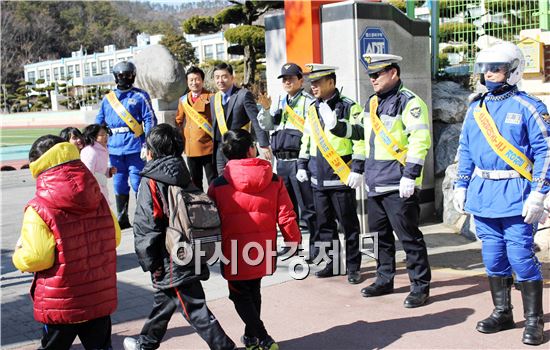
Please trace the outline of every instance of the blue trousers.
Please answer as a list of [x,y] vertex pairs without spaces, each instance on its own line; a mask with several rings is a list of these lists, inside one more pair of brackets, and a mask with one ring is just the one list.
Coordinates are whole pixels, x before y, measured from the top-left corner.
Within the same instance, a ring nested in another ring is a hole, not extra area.
[[533,239],[536,226],[524,223],[522,216],[516,216],[500,218],[487,218],[474,216],[477,235],[482,242],[482,258],[486,268],[487,275],[491,277],[502,277],[511,276],[514,271],[517,282],[528,281],[537,281],[543,279],[541,270],[541,266],[535,255],[533,248],[534,241]]
[[134,192],[137,193],[141,177],[140,173],[144,166],[145,162],[140,157],[140,152],[124,155],[109,155],[111,166],[117,167],[117,172],[113,177],[114,191],[116,195],[128,195],[130,191],[130,187],[127,180],[130,179],[131,186]]

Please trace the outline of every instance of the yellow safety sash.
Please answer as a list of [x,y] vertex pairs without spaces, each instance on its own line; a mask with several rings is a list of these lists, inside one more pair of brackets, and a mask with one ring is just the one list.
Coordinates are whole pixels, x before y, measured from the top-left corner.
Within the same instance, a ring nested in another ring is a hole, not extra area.
[[109,103],[113,109],[117,114],[126,124],[132,131],[134,133],[134,137],[140,137],[144,133],[142,125],[138,122],[122,104],[117,97],[114,91],[110,91],[106,96]]
[[335,173],[340,179],[342,183],[346,184],[349,175],[351,171],[349,167],[335,150],[330,143],[320,123],[318,115],[315,107],[311,106],[308,120],[311,128],[312,134],[318,148]]
[[[228,131],[227,124],[226,124],[224,112],[222,102],[222,96],[221,92],[217,92],[215,95],[215,115],[217,123],[218,123],[218,127],[222,136]],[[248,122],[248,123],[242,126],[241,129],[246,130],[250,132],[251,124],[251,122]]]
[[226,123],[225,118],[222,102],[222,94],[221,92],[217,92],[215,96],[215,109],[216,119],[221,135],[223,136],[228,130]]
[[532,181],[531,169],[533,168],[533,164],[524,154],[511,144],[501,135],[485,105],[479,106],[474,109],[473,114],[475,121],[482,132],[487,142],[499,157],[515,170],[528,180]]
[[303,134],[304,130],[305,119],[299,115],[287,104],[286,103],[285,110],[287,112],[288,118],[287,120],[293,125],[301,132],[302,132]]
[[183,107],[186,113],[192,120],[194,122],[204,131],[211,137],[213,137],[213,131],[212,124],[202,115],[191,106],[188,101],[188,96],[186,96],[185,100],[183,103]]
[[372,128],[375,134],[381,141],[383,145],[387,152],[393,156],[397,161],[403,165],[405,165],[405,161],[407,152],[406,148],[401,146],[399,143],[388,131],[376,113],[378,106],[378,100],[376,96],[375,96],[370,99],[370,116]]

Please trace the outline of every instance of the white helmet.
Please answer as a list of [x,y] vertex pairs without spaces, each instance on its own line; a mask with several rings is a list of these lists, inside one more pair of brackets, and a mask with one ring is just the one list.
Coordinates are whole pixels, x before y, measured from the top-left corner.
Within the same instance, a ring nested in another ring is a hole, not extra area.
[[489,71],[495,72],[503,68],[506,72],[506,83],[509,85],[516,85],[521,80],[525,66],[525,60],[522,51],[514,44],[510,42],[500,42],[492,46],[482,50],[478,53],[474,67],[474,74],[483,74]]

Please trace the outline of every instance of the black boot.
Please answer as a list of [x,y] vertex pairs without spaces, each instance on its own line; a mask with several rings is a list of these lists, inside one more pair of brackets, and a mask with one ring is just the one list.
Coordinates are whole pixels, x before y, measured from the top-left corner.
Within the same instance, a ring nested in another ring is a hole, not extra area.
[[117,214],[117,218],[121,229],[131,228],[130,221],[129,223],[128,213],[129,195],[124,195],[120,194],[115,196],[116,200]]
[[514,328],[515,324],[513,318],[511,300],[511,287],[513,283],[513,277],[488,277],[489,281],[492,299],[495,307],[491,315],[487,318],[478,322],[476,328],[479,332],[486,333],[495,333],[500,331]]
[[525,328],[523,334],[522,342],[531,345],[539,345],[543,343],[544,338],[543,329],[544,331],[543,309],[542,305],[543,291],[543,281],[525,281],[520,283],[523,303],[525,322]]

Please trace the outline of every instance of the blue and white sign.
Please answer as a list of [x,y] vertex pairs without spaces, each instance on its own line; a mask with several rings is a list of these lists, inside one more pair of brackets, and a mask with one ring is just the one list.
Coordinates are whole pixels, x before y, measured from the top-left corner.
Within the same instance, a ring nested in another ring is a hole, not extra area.
[[383,30],[379,27],[367,27],[362,34],[359,39],[360,49],[360,60],[366,69],[368,66],[367,62],[364,60],[363,55],[367,53],[385,54],[389,53],[389,42]]

